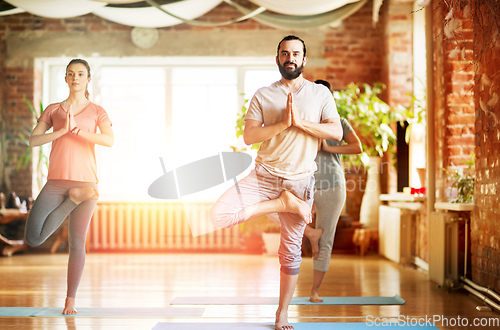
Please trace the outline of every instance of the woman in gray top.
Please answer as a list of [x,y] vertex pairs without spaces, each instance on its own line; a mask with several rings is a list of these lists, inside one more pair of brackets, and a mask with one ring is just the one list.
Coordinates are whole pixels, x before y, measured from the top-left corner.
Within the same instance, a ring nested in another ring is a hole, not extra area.
[[[320,140],[319,150],[316,159],[318,169],[315,173],[316,189],[314,200],[316,208],[316,229],[307,225],[304,234],[311,241],[313,257],[313,266],[314,272],[310,300],[313,302],[320,302],[324,301],[319,297],[319,289],[325,274],[328,269],[332,251],[335,232],[338,220],[346,198],[346,193],[344,171],[341,164],[341,158],[342,154],[358,154],[362,152],[362,148],[360,140],[346,119],[341,118],[341,122],[343,130],[343,137],[341,141],[325,140]],[[320,83],[331,89],[330,84],[325,81],[318,81],[317,79],[316,83]]]

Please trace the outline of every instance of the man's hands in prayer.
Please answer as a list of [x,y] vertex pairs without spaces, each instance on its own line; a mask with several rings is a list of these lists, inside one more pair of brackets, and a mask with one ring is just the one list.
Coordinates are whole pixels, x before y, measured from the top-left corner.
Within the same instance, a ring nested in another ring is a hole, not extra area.
[[291,126],[295,126],[298,128],[302,128],[302,120],[299,115],[296,109],[295,108],[293,98],[293,93],[289,93],[288,95],[286,112],[283,121],[286,125],[286,129],[287,128]]

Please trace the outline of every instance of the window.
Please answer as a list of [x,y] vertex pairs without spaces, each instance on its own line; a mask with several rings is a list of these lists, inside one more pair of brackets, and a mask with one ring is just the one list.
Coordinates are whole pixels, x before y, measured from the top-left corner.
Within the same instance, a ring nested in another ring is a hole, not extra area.
[[[414,5],[413,34],[413,53],[414,89],[413,94],[419,99],[423,100],[426,95],[426,51],[425,28],[425,11],[421,9],[415,1]],[[414,126],[411,133],[412,137],[409,147],[409,187],[420,187],[421,185],[417,169],[426,167],[426,141],[425,118],[424,123]]]
[[[90,60],[92,79],[89,89],[91,101],[104,107],[111,118],[115,135],[115,145],[111,148],[96,146],[100,195],[102,200],[129,200],[140,201],[153,200],[147,193],[149,185],[163,174],[160,160],[161,156],[167,171],[188,163],[214,155],[222,151],[230,151],[229,146],[236,143],[235,130],[236,114],[246,100],[250,98],[258,88],[268,85],[281,78],[272,58],[97,58]],[[64,81],[65,68],[70,59],[40,59],[43,66],[43,105],[65,100],[68,95],[68,88]],[[220,191],[210,191],[196,193],[195,199],[214,200],[220,195]]]

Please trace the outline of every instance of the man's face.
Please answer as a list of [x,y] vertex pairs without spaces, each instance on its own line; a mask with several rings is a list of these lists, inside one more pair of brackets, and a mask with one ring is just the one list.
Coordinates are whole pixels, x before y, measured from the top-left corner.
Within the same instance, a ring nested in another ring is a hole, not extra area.
[[300,76],[307,61],[307,57],[304,57],[303,52],[303,46],[301,41],[297,40],[288,40],[282,42],[277,59],[277,64],[280,72],[283,77],[288,80],[292,80],[297,78]]

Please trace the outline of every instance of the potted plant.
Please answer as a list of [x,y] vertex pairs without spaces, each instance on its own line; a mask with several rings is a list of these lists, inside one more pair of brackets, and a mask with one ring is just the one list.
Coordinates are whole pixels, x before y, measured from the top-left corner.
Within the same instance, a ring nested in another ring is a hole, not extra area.
[[9,174],[8,171],[8,162],[7,145],[9,138],[7,134],[7,126],[5,118],[6,116],[5,107],[1,105],[0,120],[0,177],[1,181],[0,188],[0,192],[8,190],[8,182],[7,178]]
[[[263,246],[267,255],[277,255],[277,253],[280,241],[280,226],[275,222],[266,216],[263,216],[240,225],[240,230],[243,235],[246,250],[262,254]],[[247,104],[249,100],[245,100],[245,102],[238,113],[235,128],[236,137],[240,140],[243,135],[244,131],[244,118],[248,109]],[[229,146],[235,152],[244,152],[248,151],[248,147],[244,146],[240,142],[240,146]],[[250,146],[250,150],[258,150],[261,143],[256,143]]]
[[372,87],[368,84],[362,84],[362,85],[351,83],[343,91],[334,91],[334,96],[340,117],[346,118],[356,131],[361,139],[363,150],[361,156],[353,154],[352,158],[344,158],[349,165],[352,162],[356,163],[356,159],[361,160],[367,167],[368,163],[368,157],[375,156],[382,157],[385,152],[392,152],[391,146],[395,145],[397,138],[391,126],[398,122],[402,122],[406,120],[406,109],[398,107],[391,109],[389,105],[383,101],[377,96],[387,87],[382,83],[374,83]]
[[[17,118],[21,125],[22,126],[16,125],[15,128],[17,136],[12,139],[25,146],[25,149],[18,159],[16,170],[18,171],[22,168],[26,168],[30,161],[36,161],[36,173],[38,189],[41,190],[41,189],[45,183],[48,172],[50,145],[44,145],[34,149],[29,146],[29,138],[33,129],[37,123],[39,117],[35,109],[29,100],[25,96],[23,98],[32,116],[30,122],[18,117]],[[40,109],[40,116],[44,110],[41,100],[39,105]]]
[[[46,179],[48,167],[48,162],[49,146],[39,147],[35,155],[33,148],[29,147],[29,137],[39,118],[36,111],[30,101],[25,96],[23,98],[32,116],[30,120],[27,121],[17,115],[16,118],[22,124],[14,126],[14,130],[13,135],[8,134],[5,120],[0,120],[1,125],[0,136],[0,171],[2,182],[1,181],[0,191],[7,191],[10,189],[7,178],[10,172],[9,163],[9,158],[7,152],[7,146],[10,141],[15,141],[25,146],[24,150],[18,157],[16,169],[17,171],[27,166],[32,161],[36,162],[37,179],[38,187],[40,190]],[[0,119],[5,117],[4,109],[2,107],[2,112]],[[43,111],[43,107],[40,101],[40,115]]]
[[[268,220],[267,216],[263,216],[243,223],[238,226],[241,234],[242,244],[244,247],[245,252],[253,254],[262,254],[264,251],[264,244],[262,235],[264,226]],[[235,128],[235,134],[238,141],[237,145],[230,145],[231,150],[234,152],[247,152],[248,148],[242,140],[242,138],[244,131],[244,120],[247,110],[247,104],[249,100],[245,100],[245,102],[237,113],[237,118]],[[260,143],[251,145],[251,149],[259,149]]]
[[466,162],[467,167],[461,172],[457,170],[453,171],[443,168],[443,169],[449,176],[447,181],[451,182],[449,196],[451,203],[473,203],[474,199],[475,180],[474,175],[474,165],[475,159],[474,155],[472,153],[473,159]]
[[277,255],[278,250],[280,242],[280,225],[269,217],[266,216],[267,220],[263,227],[262,232],[262,237],[266,251],[266,255]]
[[[244,125],[245,123],[244,118],[248,109],[246,105],[248,104],[249,100],[247,99],[237,114],[237,117],[235,129],[236,138],[238,139],[239,145],[237,146],[230,146],[231,150],[234,152],[244,152],[248,151],[248,149],[244,144],[242,140],[242,139],[244,132]],[[251,145],[250,150],[258,150],[261,144],[262,143],[256,143]]]
[[241,244],[244,248],[244,252],[251,254],[262,254],[264,251],[264,244],[262,235],[265,224],[268,220],[266,216],[263,216],[240,224],[239,225],[239,229],[241,236]]

